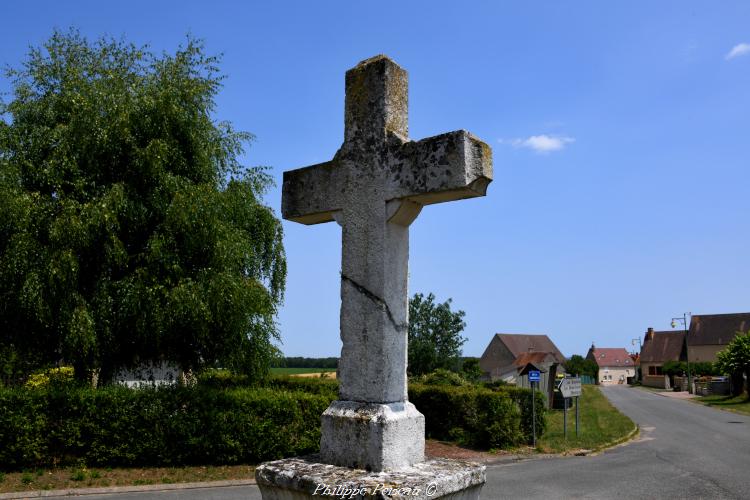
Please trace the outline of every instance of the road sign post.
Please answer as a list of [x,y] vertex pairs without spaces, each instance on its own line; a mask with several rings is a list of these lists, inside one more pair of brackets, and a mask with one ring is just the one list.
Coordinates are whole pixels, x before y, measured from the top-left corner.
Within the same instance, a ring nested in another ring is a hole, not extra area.
[[536,370],[528,371],[528,377],[530,384],[532,392],[532,437],[533,447],[536,448],[536,426],[535,403],[535,393],[536,391],[535,386],[540,380],[540,372]]
[[532,396],[532,425],[533,447],[536,448],[536,430],[535,401],[535,391],[536,393],[534,382],[531,382]]
[[579,397],[582,391],[581,379],[577,377],[572,377],[570,378],[566,378],[561,381],[558,387],[564,399],[564,438],[567,438],[567,413],[569,398],[576,397],[576,437],[578,437],[579,431]]

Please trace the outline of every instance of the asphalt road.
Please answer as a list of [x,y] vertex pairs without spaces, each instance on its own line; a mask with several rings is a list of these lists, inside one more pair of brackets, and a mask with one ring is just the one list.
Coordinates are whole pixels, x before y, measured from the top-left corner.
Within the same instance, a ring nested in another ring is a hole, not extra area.
[[[598,499],[623,498],[629,499],[745,499],[750,498],[750,417],[738,415],[628,387],[606,387],[602,389],[611,402],[640,426],[641,432],[639,439],[594,456],[526,460],[489,466],[482,498],[487,500],[528,498],[535,499],[583,498]],[[84,497],[93,500],[189,500],[210,499],[233,500],[261,500],[257,486],[239,487],[109,495]]]
[[605,394],[614,405],[640,426],[641,434],[637,440],[594,456],[545,459],[518,462],[489,468],[482,498],[491,499],[514,498],[585,498],[598,499],[621,498],[652,498],[669,499],[686,498],[725,499],[750,499],[750,417],[735,414],[633,388],[615,386],[602,388]]

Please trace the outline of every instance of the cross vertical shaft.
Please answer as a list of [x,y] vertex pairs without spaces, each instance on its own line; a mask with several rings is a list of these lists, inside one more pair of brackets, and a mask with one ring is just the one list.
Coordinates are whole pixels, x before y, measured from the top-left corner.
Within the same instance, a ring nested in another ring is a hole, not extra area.
[[340,400],[331,404],[322,417],[321,457],[325,462],[352,467],[380,470],[397,468],[424,461],[424,418],[407,400],[408,265],[409,239],[408,227],[418,215],[423,205],[484,195],[492,175],[491,152],[488,146],[463,130],[415,142],[408,140],[408,77],[405,71],[385,56],[376,56],[357,65],[346,73],[345,140],[332,161],[284,173],[282,211],[284,218],[309,225],[336,220],[342,229],[341,308],[341,338],[343,344],[339,364]]

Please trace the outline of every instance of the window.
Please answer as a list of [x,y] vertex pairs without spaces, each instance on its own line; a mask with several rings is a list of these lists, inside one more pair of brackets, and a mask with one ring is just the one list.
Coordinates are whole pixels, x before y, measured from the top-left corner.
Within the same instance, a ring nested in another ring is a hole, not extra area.
[[649,375],[654,376],[663,375],[662,368],[662,366],[656,366],[653,365],[649,366]]

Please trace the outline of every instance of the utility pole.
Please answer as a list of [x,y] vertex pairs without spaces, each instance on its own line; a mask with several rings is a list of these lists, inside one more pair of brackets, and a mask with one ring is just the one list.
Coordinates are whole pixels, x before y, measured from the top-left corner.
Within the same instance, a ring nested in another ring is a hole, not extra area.
[[692,382],[690,366],[689,353],[689,340],[688,335],[689,329],[689,325],[687,317],[692,314],[689,312],[683,314],[683,317],[678,317],[672,318],[671,327],[674,328],[677,326],[677,322],[681,322],[684,328],[686,348],[687,366],[688,391],[690,394],[692,387]]

